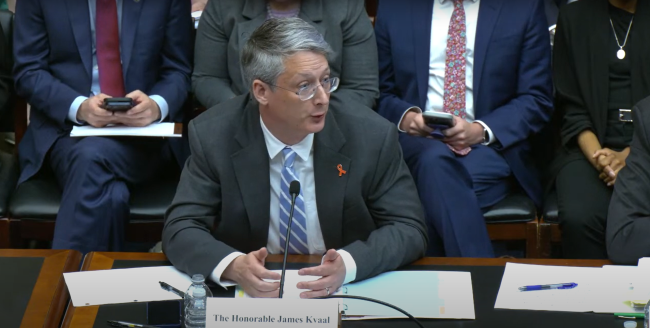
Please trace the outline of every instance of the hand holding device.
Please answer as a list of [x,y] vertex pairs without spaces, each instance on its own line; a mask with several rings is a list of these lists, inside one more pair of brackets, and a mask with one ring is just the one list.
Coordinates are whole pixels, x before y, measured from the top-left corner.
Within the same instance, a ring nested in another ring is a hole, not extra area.
[[449,113],[439,112],[432,112],[428,111],[422,113],[425,124],[426,124],[435,129],[436,128],[443,130],[454,126],[454,120],[453,115]]
[[113,97],[109,98],[105,98],[103,101],[103,108],[109,111],[117,112],[126,111],[133,107],[133,99],[124,97]]
[[114,113],[120,123],[128,126],[141,127],[146,126],[160,119],[161,117],[161,111],[158,104],[146,94],[139,90],[136,90],[126,95],[126,97],[132,99],[132,108],[125,111],[115,111]]
[[442,139],[445,137],[442,131],[454,126],[454,119],[453,115],[449,113],[437,112],[423,112],[422,114],[424,122],[428,126],[434,130],[430,135],[437,139]]
[[404,114],[400,123],[399,128],[401,130],[412,136],[425,137],[430,135],[433,129],[426,124],[423,117],[422,113],[414,110],[410,110]]
[[112,112],[103,108],[103,100],[110,97],[105,94],[100,94],[91,97],[82,102],[77,112],[76,118],[78,121],[85,122],[94,127],[103,127],[107,125],[116,123],[117,119],[113,116]]

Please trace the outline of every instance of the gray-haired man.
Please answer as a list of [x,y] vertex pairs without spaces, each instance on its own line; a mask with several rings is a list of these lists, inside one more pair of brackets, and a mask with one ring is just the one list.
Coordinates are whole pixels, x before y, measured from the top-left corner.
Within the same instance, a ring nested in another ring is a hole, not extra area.
[[302,188],[296,203],[289,252],[295,254],[325,254],[321,265],[300,270],[299,274],[323,276],[318,281],[297,283],[303,298],[323,296],[335,291],[344,283],[364,279],[409,263],[421,257],[426,249],[427,239],[421,206],[414,183],[403,160],[395,127],[370,109],[357,104],[330,103],[330,92],[337,90],[338,78],[330,75],[327,58],[330,48],[314,28],[298,18],[268,20],[252,34],[243,50],[241,58],[244,73],[250,82],[251,93],[218,105],[191,122],[188,132],[192,153],[184,169],[175,199],[168,211],[163,237],[163,247],[167,256],[177,268],[190,274],[200,273],[223,285],[232,282],[239,284],[250,294],[257,297],[278,297],[279,282],[267,282],[262,279],[280,279],[279,275],[263,268],[266,255],[283,252],[289,207],[288,184],[294,180],[300,181]]

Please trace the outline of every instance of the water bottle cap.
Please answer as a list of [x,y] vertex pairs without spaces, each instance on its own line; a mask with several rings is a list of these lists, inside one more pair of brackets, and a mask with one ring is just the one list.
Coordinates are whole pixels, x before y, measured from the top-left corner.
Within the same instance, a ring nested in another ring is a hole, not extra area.
[[627,328],[636,328],[637,326],[637,322],[635,321],[625,321],[624,323],[624,327]]
[[192,282],[195,283],[203,283],[205,280],[204,276],[201,274],[194,274],[192,277]]

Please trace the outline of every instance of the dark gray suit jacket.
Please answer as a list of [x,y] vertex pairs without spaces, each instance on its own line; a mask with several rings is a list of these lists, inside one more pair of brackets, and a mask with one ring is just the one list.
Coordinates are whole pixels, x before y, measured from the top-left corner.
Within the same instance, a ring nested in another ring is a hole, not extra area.
[[650,256],[650,97],[638,103],[633,110],[633,117],[635,130],[633,140],[630,146],[630,153],[626,160],[626,167],[619,172],[610,204],[607,220],[606,235],[606,241],[609,258],[617,264],[637,264],[638,258]]
[[[351,254],[357,265],[357,280],[364,279],[409,263],[423,256],[427,245],[427,236],[423,212],[414,182],[403,159],[395,126],[368,108],[358,105],[342,108],[331,104],[323,130],[314,136],[314,175],[319,219],[326,248],[345,249]],[[235,251],[247,253],[266,246],[269,229],[270,188],[269,158],[260,124],[258,105],[246,94],[212,108],[192,121],[189,126],[189,140],[192,154],[186,163],[174,200],[167,212],[163,236],[163,250],[175,267],[189,274],[200,273],[207,277],[224,257]],[[340,163],[348,172],[339,178],[337,167]]]
[[[209,2],[202,15],[197,33],[195,48],[195,64],[192,80],[192,89],[200,103],[208,108],[249,91],[249,87],[245,82],[240,65],[240,56],[243,46],[255,29],[264,23],[267,15],[266,0],[219,0]],[[307,0],[302,2],[299,17],[312,25],[321,33],[332,48],[334,52],[328,59],[332,75],[341,78],[341,84],[336,93],[340,97],[347,97],[364,105],[373,108],[379,95],[377,53],[374,31],[365,9],[363,0]]]

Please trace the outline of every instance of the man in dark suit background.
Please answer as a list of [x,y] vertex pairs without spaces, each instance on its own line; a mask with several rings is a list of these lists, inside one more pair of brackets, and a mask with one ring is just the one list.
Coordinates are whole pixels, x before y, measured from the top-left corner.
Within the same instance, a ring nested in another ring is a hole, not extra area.
[[[13,82],[11,74],[13,60],[9,42],[5,36],[10,32],[5,30],[2,23],[0,26],[0,132],[10,128],[14,125],[10,115],[11,108],[9,108],[9,102],[13,87]],[[2,13],[3,17],[11,13],[5,12]]]
[[283,253],[290,206],[288,188],[291,181],[299,180],[302,188],[296,202],[289,252],[293,254],[325,254],[321,265],[300,270],[298,274],[323,276],[318,281],[299,283],[297,287],[306,290],[301,296],[308,298],[328,295],[347,282],[364,279],[411,262],[423,256],[427,241],[422,211],[413,181],[403,160],[395,127],[368,108],[358,104],[329,105],[330,93],[338,88],[338,78],[331,75],[326,55],[332,50],[314,27],[299,18],[269,19],[252,34],[242,52],[242,68],[252,92],[215,106],[191,122],[189,128],[191,155],[186,164],[174,201],[168,210],[163,235],[163,250],[175,267],[189,274],[200,273],[223,285],[230,280],[242,285],[245,291],[256,297],[278,297],[278,282],[266,282],[261,279],[279,279],[279,275],[263,268],[267,253]]
[[630,152],[626,160],[626,165],[618,174],[608,212],[606,230],[606,245],[609,258],[615,263],[620,264],[636,265],[639,258],[650,256],[650,198],[650,147],[650,98],[646,98],[637,104],[632,111],[634,126],[634,136],[630,148]]
[[[494,257],[482,213],[504,198],[515,188],[520,187],[539,207],[542,191],[540,180],[534,168],[529,137],[540,130],[549,120],[552,108],[551,59],[548,29],[542,0],[449,0],[421,1],[381,0],[379,4],[375,28],[379,54],[380,82],[380,97],[378,112],[398,126],[405,159],[415,179],[425,211],[429,232],[428,256]],[[423,122],[423,111],[453,113],[455,127],[435,132]]]
[[[87,124],[98,127],[114,124],[142,126],[161,121],[182,122],[182,106],[190,89],[192,24],[190,16],[190,2],[186,0],[68,0],[64,1],[22,0],[16,3],[14,50],[16,62],[14,72],[17,92],[32,105],[31,122],[19,147],[21,173],[19,184],[25,181],[47,166],[51,168],[62,190],[62,200],[56,222],[53,248],[92,251],[120,250],[123,242],[123,228],[129,214],[129,188],[150,179],[171,161],[169,144],[161,139],[108,138],[104,137],[70,138],[69,134],[74,124]],[[105,97],[132,97],[136,106],[127,112],[114,113],[101,107]]]

